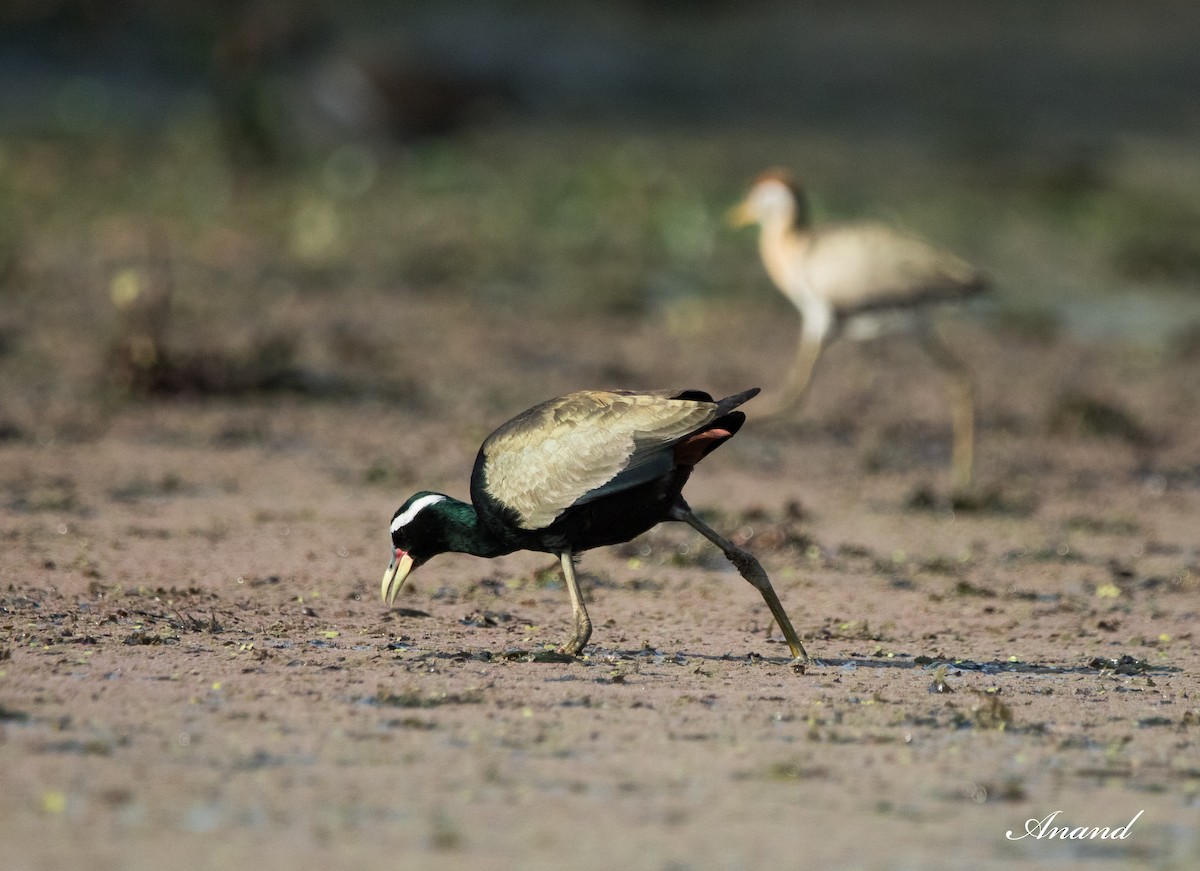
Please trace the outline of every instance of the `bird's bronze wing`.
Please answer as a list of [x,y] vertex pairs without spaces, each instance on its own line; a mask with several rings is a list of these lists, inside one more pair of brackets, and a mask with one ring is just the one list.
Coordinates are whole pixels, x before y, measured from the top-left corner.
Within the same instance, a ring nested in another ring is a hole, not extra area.
[[670,471],[673,460],[670,445],[714,419],[718,413],[715,402],[691,398],[676,398],[678,391],[634,392],[582,391],[551,400],[533,408],[503,425],[486,440],[481,450],[486,472],[483,484],[489,496],[516,513],[520,527],[532,530],[548,527],[565,509],[645,482]]

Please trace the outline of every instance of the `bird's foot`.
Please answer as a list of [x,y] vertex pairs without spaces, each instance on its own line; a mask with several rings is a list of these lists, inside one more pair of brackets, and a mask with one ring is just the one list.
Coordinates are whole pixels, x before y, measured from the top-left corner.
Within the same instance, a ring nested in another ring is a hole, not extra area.
[[587,644],[592,631],[591,621],[583,620],[577,620],[574,635],[558,648],[558,652],[573,656],[580,656]]
[[811,660],[798,636],[794,634],[794,630],[789,631],[785,630],[785,635],[792,657],[792,661],[793,665],[807,666]]

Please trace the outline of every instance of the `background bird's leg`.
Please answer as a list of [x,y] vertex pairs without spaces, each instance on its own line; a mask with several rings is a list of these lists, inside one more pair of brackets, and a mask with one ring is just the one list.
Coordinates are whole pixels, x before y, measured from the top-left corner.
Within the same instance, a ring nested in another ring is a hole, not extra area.
[[575,574],[574,559],[571,551],[567,550],[559,554],[561,566],[573,609],[574,627],[573,636],[560,647],[561,652],[576,656],[580,654],[590,638],[592,626]]
[[833,312],[823,304],[805,304],[800,307],[803,320],[795,357],[782,388],[765,409],[760,408],[759,415],[778,415],[793,411],[799,407],[805,396],[827,337],[833,325]]
[[939,335],[936,325],[926,319],[922,319],[919,333],[922,345],[935,364],[949,375],[951,384],[953,442],[952,453],[952,487],[958,493],[969,489],[973,481],[975,425],[976,384],[972,371],[951,349]]
[[670,518],[687,523],[720,549],[748,582],[758,589],[784,635],[793,657],[806,663],[809,658],[783,607],[778,598],[765,571],[754,556],[734,545],[700,520],[687,505],[681,503],[672,508]]

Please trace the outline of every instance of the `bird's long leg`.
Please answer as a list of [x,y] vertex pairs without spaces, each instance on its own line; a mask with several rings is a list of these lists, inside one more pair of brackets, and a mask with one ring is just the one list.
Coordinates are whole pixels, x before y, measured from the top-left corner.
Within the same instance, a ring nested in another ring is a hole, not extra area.
[[940,336],[935,325],[923,318],[919,333],[922,346],[936,365],[948,374],[951,384],[953,442],[952,453],[952,486],[957,493],[969,490],[973,480],[974,460],[976,386],[973,372],[951,349]]
[[795,357],[782,388],[766,407],[759,410],[759,416],[774,416],[791,412],[798,408],[806,395],[826,340],[833,326],[833,313],[827,306],[814,304],[799,306],[803,320]]
[[809,658],[782,605],[779,600],[765,571],[754,556],[736,546],[700,520],[685,503],[678,503],[671,509],[670,518],[687,523],[720,549],[744,578],[760,592],[783,634],[793,657],[802,662],[807,662]]
[[822,339],[802,333],[796,351],[796,356],[785,382],[768,413],[777,415],[793,411],[800,406],[806,394],[823,347]]
[[572,637],[559,648],[561,652],[576,656],[580,654],[590,638],[592,626],[576,577],[572,552],[567,550],[559,554],[563,574],[570,598],[573,612],[574,628]]

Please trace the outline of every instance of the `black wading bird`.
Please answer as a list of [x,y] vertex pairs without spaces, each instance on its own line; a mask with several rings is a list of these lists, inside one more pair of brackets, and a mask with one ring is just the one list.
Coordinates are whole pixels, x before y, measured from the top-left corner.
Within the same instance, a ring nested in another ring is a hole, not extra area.
[[469,504],[438,493],[417,492],[395,512],[391,525],[393,556],[381,584],[382,597],[390,606],[413,569],[437,554],[452,551],[489,558],[525,549],[558,555],[574,614],[574,632],[560,650],[578,656],[593,631],[575,574],[574,555],[588,549],[625,542],[666,520],[684,521],[721,549],[746,580],[759,590],[779,626],[795,659],[806,662],[808,657],[764,570],[752,555],[734,545],[697,518],[680,493],[696,464],[740,430],[746,415],[734,409],[760,392],[755,388],[718,401],[703,391],[581,391],[544,402],[508,421],[483,441],[472,472]]

